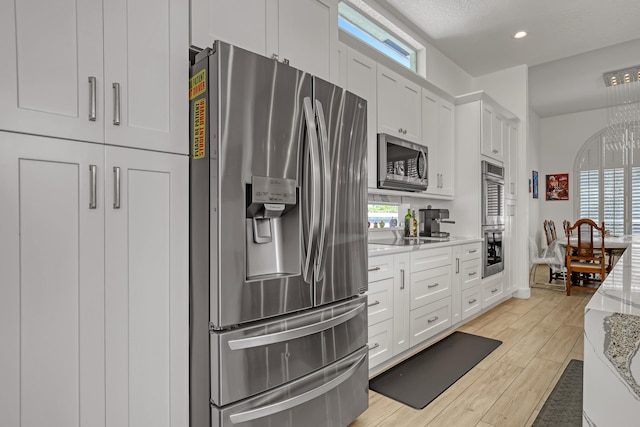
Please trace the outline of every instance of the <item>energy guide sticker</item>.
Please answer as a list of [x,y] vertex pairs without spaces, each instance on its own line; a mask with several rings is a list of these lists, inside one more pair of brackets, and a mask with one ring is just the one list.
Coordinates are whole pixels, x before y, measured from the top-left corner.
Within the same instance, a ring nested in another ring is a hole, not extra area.
[[205,134],[206,112],[206,99],[202,98],[194,102],[194,123],[193,130],[194,128],[193,141],[193,151],[192,155],[193,159],[205,158]]
[[192,100],[199,95],[206,91],[206,71],[207,70],[203,69],[196,74],[190,78],[189,99]]

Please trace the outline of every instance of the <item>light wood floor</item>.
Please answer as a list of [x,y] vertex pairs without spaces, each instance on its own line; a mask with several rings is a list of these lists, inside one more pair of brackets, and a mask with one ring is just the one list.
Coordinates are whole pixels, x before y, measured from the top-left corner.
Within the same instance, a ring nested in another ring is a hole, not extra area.
[[[531,299],[525,300],[512,298],[463,326],[458,330],[501,340],[500,346],[423,410],[416,410],[372,391],[369,392],[369,409],[348,427],[397,426],[415,427],[422,426],[448,427],[452,426],[505,427],[530,426],[570,360],[575,359],[583,360],[583,335],[584,307],[594,293],[586,291],[572,291],[570,298],[563,292],[551,289],[531,288]],[[543,282],[548,280],[548,269],[539,266],[536,279]]]

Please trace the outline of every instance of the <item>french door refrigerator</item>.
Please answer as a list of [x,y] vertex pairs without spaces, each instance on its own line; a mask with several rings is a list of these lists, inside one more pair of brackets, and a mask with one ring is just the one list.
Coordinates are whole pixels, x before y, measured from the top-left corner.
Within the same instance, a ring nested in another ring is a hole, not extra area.
[[198,54],[191,69],[190,88],[191,152],[190,169],[191,289],[190,350],[190,414],[192,426],[346,426],[368,407],[368,375],[367,320],[366,296],[367,278],[366,101],[334,85],[275,60],[218,41]]

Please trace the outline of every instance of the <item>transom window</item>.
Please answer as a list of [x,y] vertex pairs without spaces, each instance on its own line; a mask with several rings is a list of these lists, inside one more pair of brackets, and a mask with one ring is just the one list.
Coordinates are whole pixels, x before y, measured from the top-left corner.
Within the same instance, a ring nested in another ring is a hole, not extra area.
[[[418,43],[405,33],[403,38],[395,35],[351,5],[342,0],[338,6],[338,24],[339,28],[364,42],[404,66],[417,72],[417,47]],[[400,29],[396,27],[389,21],[378,14],[376,14],[380,20],[384,20],[387,26],[394,26],[396,33],[403,33]],[[351,0],[360,7],[366,9],[371,10],[371,8],[363,2]]]

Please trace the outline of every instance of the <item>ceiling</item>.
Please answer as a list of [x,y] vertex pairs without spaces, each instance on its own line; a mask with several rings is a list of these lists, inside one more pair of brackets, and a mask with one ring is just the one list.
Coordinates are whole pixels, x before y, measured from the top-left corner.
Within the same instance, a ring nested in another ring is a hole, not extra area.
[[[530,106],[542,117],[605,107],[607,100],[602,73],[640,64],[640,1],[634,0],[378,0],[385,6],[393,9],[423,32],[429,42],[474,77],[523,64],[529,65],[529,90]],[[520,29],[528,32],[527,38],[516,40],[511,36]]]

